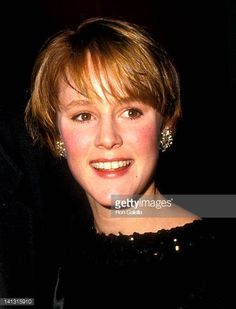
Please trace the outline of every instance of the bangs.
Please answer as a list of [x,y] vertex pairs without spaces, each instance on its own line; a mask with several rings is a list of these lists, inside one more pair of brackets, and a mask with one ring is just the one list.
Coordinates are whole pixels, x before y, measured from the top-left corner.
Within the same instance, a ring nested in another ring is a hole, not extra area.
[[[120,102],[127,98],[133,100],[137,100],[152,106],[159,110],[164,97],[160,84],[156,79],[156,73],[153,69],[154,65],[147,57],[139,51],[120,46],[115,46],[107,42],[101,46],[94,44],[79,54],[75,54],[71,57],[67,66],[67,74],[64,75],[66,82],[79,93],[90,100],[97,100],[101,101],[101,92],[108,102]],[[68,75],[75,86],[73,87],[69,81]]]

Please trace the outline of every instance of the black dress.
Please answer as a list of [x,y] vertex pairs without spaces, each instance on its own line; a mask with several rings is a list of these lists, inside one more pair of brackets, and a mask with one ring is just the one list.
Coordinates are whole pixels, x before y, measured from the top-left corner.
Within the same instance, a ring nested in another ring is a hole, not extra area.
[[[122,235],[118,236],[112,235],[97,234],[93,228],[89,228],[85,234],[81,232],[75,220],[72,230],[72,237],[66,251],[65,265],[60,268],[57,285],[55,291],[54,308],[73,309],[80,308],[84,300],[88,305],[95,300],[98,306],[112,305],[106,295],[110,294],[115,303],[124,306],[125,297],[132,301],[132,308],[145,300],[145,308],[152,308],[155,300],[155,308],[228,308],[230,292],[229,278],[231,265],[229,248],[233,225],[230,220],[216,219],[204,219],[195,221],[182,227],[177,227],[170,230],[162,230],[156,233],[134,234],[130,236]],[[87,298],[88,294],[92,296]]]

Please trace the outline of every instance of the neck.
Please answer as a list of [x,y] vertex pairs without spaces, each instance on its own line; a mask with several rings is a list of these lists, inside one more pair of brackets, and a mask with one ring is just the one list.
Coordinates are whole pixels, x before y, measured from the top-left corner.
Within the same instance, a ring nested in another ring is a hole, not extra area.
[[[98,233],[103,233],[107,235],[112,234],[117,235],[122,234],[127,235],[131,235],[136,232],[142,234],[148,232],[156,232],[162,229],[168,229],[179,226],[183,226],[184,224],[189,223],[193,221],[198,218],[191,213],[187,214],[179,207],[176,204],[174,210],[174,216],[171,209],[167,209],[159,210],[159,216],[155,215],[147,216],[134,216],[130,215],[122,216],[118,216],[112,215],[110,207],[105,207],[96,202],[95,200],[88,196],[90,204],[94,217],[94,224],[96,229]],[[153,197],[153,199],[160,199],[165,200],[164,196],[160,194],[157,188],[153,187],[150,191],[142,196],[142,201],[147,195]],[[179,213],[176,217],[176,210]],[[183,216],[179,215],[183,212]],[[162,213],[168,211],[164,214]]]

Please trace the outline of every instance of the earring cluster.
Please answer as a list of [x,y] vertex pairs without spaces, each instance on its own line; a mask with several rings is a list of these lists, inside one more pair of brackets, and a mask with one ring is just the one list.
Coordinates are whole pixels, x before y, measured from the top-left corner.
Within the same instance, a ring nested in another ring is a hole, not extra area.
[[65,146],[63,141],[62,140],[58,140],[56,143],[56,149],[59,156],[62,157],[66,158],[67,156]]
[[167,128],[165,129],[161,132],[160,144],[160,148],[162,152],[164,152],[172,145],[173,141],[173,134],[172,130],[171,130]]

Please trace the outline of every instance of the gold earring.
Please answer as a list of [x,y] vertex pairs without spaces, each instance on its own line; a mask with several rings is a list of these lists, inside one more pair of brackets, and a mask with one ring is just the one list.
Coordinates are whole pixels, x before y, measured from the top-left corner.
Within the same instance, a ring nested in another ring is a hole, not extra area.
[[62,140],[58,140],[56,143],[56,147],[58,155],[65,158],[67,157],[65,146],[63,141]]
[[160,147],[161,151],[164,152],[172,145],[173,141],[173,134],[172,130],[171,130],[167,128],[165,129],[161,132]]

